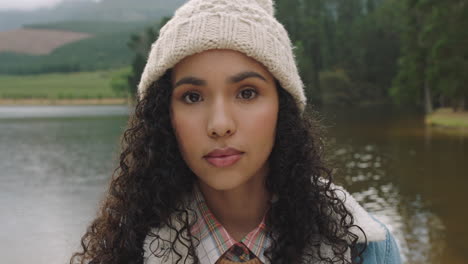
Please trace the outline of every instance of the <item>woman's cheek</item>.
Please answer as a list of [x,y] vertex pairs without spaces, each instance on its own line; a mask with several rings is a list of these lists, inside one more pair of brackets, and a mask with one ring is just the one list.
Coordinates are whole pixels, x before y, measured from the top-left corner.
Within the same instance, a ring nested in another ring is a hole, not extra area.
[[198,149],[202,143],[201,141],[202,131],[201,132],[202,127],[198,118],[194,115],[187,113],[185,114],[176,115],[173,123],[176,131],[178,144],[184,158],[187,162],[190,160],[197,158],[194,156],[201,152]]
[[249,118],[249,122],[248,126],[251,134],[257,137],[266,138],[274,137],[275,132],[276,128],[277,118],[277,112],[276,107],[272,106],[267,108],[260,111],[255,112],[251,113]]

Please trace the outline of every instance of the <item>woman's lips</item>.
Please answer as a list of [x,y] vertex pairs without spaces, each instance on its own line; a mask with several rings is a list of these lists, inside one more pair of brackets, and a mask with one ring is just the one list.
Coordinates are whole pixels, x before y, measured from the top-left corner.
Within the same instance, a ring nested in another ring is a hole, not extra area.
[[221,168],[230,166],[234,164],[242,157],[243,153],[238,154],[230,155],[214,157],[206,156],[205,159],[211,164],[216,167],[217,167]]

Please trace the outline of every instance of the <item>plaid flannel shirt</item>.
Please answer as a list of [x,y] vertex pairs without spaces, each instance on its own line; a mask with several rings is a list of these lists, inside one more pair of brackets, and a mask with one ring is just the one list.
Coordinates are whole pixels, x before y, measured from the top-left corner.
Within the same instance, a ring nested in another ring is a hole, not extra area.
[[195,195],[194,200],[194,208],[199,219],[191,229],[191,234],[201,242],[197,248],[197,255],[202,264],[213,264],[221,258],[236,262],[245,262],[258,257],[262,263],[266,263],[266,259],[263,255],[264,250],[268,247],[270,242],[267,236],[265,224],[265,215],[260,224],[239,241],[231,237],[227,231],[210,211],[201,192],[196,185],[194,191]]

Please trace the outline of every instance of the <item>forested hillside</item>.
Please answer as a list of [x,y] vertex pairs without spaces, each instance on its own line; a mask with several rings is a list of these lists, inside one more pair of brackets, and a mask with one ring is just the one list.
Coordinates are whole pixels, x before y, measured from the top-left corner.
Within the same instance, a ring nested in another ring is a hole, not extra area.
[[420,107],[430,112],[433,106],[450,106],[461,109],[468,107],[468,0],[305,0],[276,0],[277,15],[288,30],[295,46],[302,75],[307,86],[306,92],[314,103],[334,103],[342,105],[395,102]]
[[430,112],[436,107],[450,106],[455,110],[468,110],[468,0],[446,0],[442,1],[430,0],[406,0],[402,14],[403,28],[401,32],[401,44],[402,54],[399,61],[399,72],[395,79],[393,88],[391,92],[400,102],[408,104],[414,102],[424,106],[425,112]]
[[[132,52],[128,47],[128,43],[131,35],[143,31],[145,27],[153,25],[151,22],[111,22],[89,21],[69,21],[48,24],[30,25],[29,28],[49,29],[88,33],[92,34],[92,37],[61,46],[49,54],[43,55],[32,55],[9,52],[0,53],[0,74],[33,74],[55,72],[93,71],[95,70],[119,68],[129,65],[133,56]],[[33,41],[29,45],[36,45]]]
[[52,8],[45,8],[33,11],[0,11],[0,31],[10,30],[14,28],[49,29],[89,33],[94,35],[94,37],[71,43],[58,48],[48,55],[35,56],[10,52],[0,52],[0,74],[29,74],[53,72],[89,71],[122,67],[128,65],[131,61],[132,54],[127,45],[131,35],[143,31],[145,27],[152,25],[166,15],[170,15],[176,7],[181,5],[185,0],[102,0],[98,2],[88,0],[64,1]]
[[122,22],[131,21],[154,20],[160,17],[171,14],[176,8],[182,4],[185,0],[104,0],[97,2],[89,0],[73,1],[69,1],[65,0],[53,8],[44,8],[32,11],[0,11],[0,31],[4,31],[19,28],[25,24],[49,23],[55,21],[81,20],[88,21],[93,21],[97,20],[102,21],[118,21]]

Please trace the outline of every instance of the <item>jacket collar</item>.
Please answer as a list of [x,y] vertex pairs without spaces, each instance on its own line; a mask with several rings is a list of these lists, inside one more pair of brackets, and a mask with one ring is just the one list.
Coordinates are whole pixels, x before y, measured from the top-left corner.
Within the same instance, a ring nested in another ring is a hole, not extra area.
[[381,241],[386,239],[386,229],[357,202],[343,187],[332,184],[332,188],[335,189],[335,192],[340,199],[343,200],[346,207],[350,212],[354,219],[354,224],[359,227],[363,229],[365,236],[362,233],[358,228],[354,227],[350,230],[358,236],[358,243],[364,243],[367,237],[367,242],[372,242]]
[[[190,262],[191,258],[187,256],[188,254],[186,245],[189,243],[187,234],[178,237],[176,232],[170,228],[164,227],[157,230],[152,230],[145,240],[144,249],[144,259],[146,264],[168,264],[175,263],[179,257],[174,252],[170,251],[169,254],[164,254],[166,250],[170,249],[172,241],[177,237],[174,246],[176,250],[182,257],[182,262],[186,256]],[[370,242],[381,241],[386,239],[386,229],[376,220],[345,190],[341,186],[332,185],[332,188],[340,199],[344,201],[345,206],[350,212],[354,219],[354,224],[360,227],[365,232],[365,237],[357,227],[351,229],[358,237],[358,241],[359,243]],[[333,256],[333,252],[330,246],[324,245],[320,249],[322,256]],[[179,231],[181,227],[179,221],[173,221],[173,226]],[[156,236],[161,238],[163,242],[161,243],[156,242],[152,243]],[[159,255],[165,255],[162,257],[156,257]],[[188,221],[190,221],[191,217],[190,215]]]

